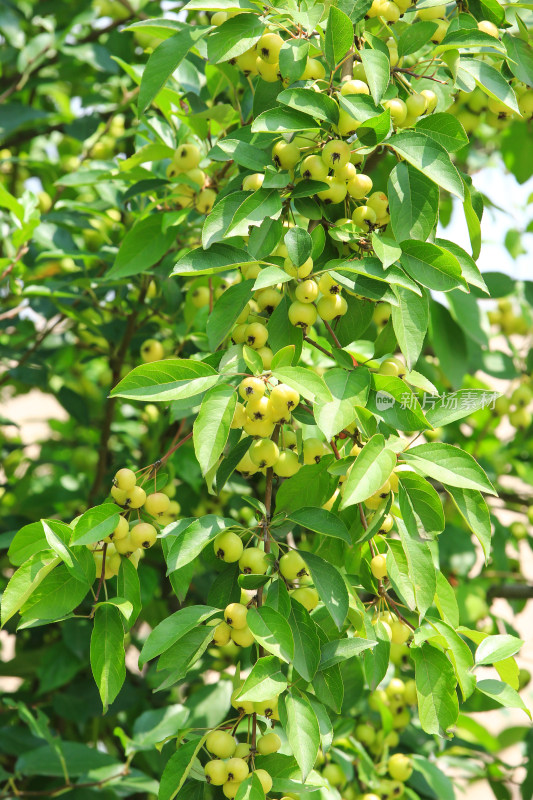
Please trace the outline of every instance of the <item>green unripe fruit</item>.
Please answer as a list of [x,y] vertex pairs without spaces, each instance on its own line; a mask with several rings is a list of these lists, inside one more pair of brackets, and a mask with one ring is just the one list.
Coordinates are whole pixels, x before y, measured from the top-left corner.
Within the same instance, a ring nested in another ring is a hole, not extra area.
[[337,294],[333,296],[327,296],[321,297],[317,304],[317,312],[321,319],[326,321],[330,321],[346,313],[347,309],[347,305],[345,300],[341,295]]
[[328,168],[336,168],[341,167],[350,160],[350,146],[342,140],[338,139],[334,139],[325,144],[322,150],[321,157]]
[[283,450],[280,454],[278,459],[274,465],[273,468],[274,473],[280,477],[288,478],[296,474],[299,470],[301,465],[300,465],[297,453],[290,450]]
[[154,545],[157,539],[157,532],[154,526],[149,523],[141,522],[133,527],[130,533],[130,538],[134,549],[142,548],[147,549]]
[[317,318],[317,312],[315,307],[311,304],[295,301],[290,306],[288,312],[289,320],[293,326],[300,327],[305,329],[314,324]]
[[303,441],[303,452],[304,464],[308,465],[320,462],[321,458],[329,452],[324,442],[316,437],[309,437]]
[[304,71],[301,77],[301,80],[320,80],[324,79],[325,75],[325,68],[321,62],[316,59],[312,58],[308,58]]
[[246,327],[246,343],[251,347],[256,350],[263,347],[265,345],[268,338],[268,331],[266,327],[260,323],[252,323]]
[[228,774],[228,780],[231,781],[242,782],[249,775],[249,768],[247,763],[241,758],[233,757],[226,763]]
[[277,64],[279,58],[279,54],[284,41],[281,36],[275,33],[266,33],[258,40],[256,47],[257,53],[261,58],[265,62],[272,65]]
[[239,536],[231,531],[227,531],[219,534],[214,541],[214,552],[217,557],[227,563],[233,563],[239,560],[243,551],[243,543]]
[[409,779],[413,771],[412,761],[409,757],[401,753],[396,753],[389,758],[387,768],[390,775],[394,780],[404,782]]
[[405,100],[408,113],[413,116],[419,116],[425,113],[427,106],[427,100],[423,95],[414,93]]
[[515,539],[519,540],[527,538],[528,532],[526,525],[522,522],[516,521],[512,523],[510,528],[510,532]]
[[289,257],[286,257],[284,261],[284,269],[291,277],[298,278],[305,278],[313,271],[313,259],[310,257],[302,264],[298,267],[295,266]]
[[298,284],[295,291],[296,300],[304,304],[311,303],[318,297],[318,287],[315,281],[311,279],[308,279]]
[[364,205],[355,209],[352,215],[353,222],[359,227],[365,230],[369,230],[376,223],[377,217],[376,212],[371,207]]
[[215,646],[222,647],[228,644],[230,640],[231,636],[231,629],[229,625],[225,622],[221,622],[214,628],[213,643]]
[[164,357],[164,351],[161,343],[154,339],[148,339],[143,342],[140,349],[141,358],[145,363],[149,363],[160,360]]
[[187,171],[198,167],[201,160],[201,154],[199,148],[193,144],[183,144],[178,147],[173,159],[176,166],[183,171]]
[[408,111],[405,102],[400,98],[393,98],[383,102],[384,108],[388,108],[390,111],[392,123],[400,126],[405,121]]
[[319,604],[319,595],[315,588],[303,586],[293,590],[290,593],[292,598],[304,606],[309,613]]
[[154,492],[146,497],[146,500],[144,504],[144,510],[153,517],[160,517],[167,513],[170,506],[170,498],[162,492]]
[[416,12],[419,19],[424,20],[436,20],[440,18],[444,18],[446,14],[446,4],[420,9]]
[[265,701],[254,702],[255,713],[261,716],[264,716],[269,719],[278,719],[278,702],[277,698]]
[[113,481],[113,485],[119,489],[124,491],[128,491],[133,488],[136,484],[136,477],[135,473],[131,470],[126,468],[122,468],[116,473]]
[[265,574],[269,565],[269,561],[264,551],[257,547],[248,547],[243,553],[239,560],[239,568],[246,574]]
[[122,516],[120,516],[117,526],[112,533],[110,538],[114,542],[118,541],[125,538],[129,532],[129,525],[127,520]]
[[362,723],[356,726],[355,733],[356,738],[364,745],[368,747],[373,744],[376,738],[376,731],[370,724],[366,723]]
[[235,629],[231,631],[231,638],[234,643],[240,647],[244,647],[245,648],[251,646],[255,640],[253,635],[247,625],[243,628]]
[[243,379],[239,386],[239,394],[244,400],[257,399],[264,396],[265,392],[265,384],[261,379],[253,377]]
[[303,159],[300,169],[300,173],[304,179],[311,179],[324,182],[328,175],[328,168],[322,159],[322,158],[317,155],[310,155]]
[[235,798],[241,784],[240,782],[232,781],[227,781],[223,786],[223,792],[224,796],[230,800]]
[[387,575],[386,557],[383,555],[377,555],[372,558],[370,564],[370,568],[373,575],[376,579],[384,579]]
[[281,746],[281,739],[275,732],[271,732],[260,737],[257,741],[257,752],[262,755],[268,755],[277,752]]
[[[244,759],[249,757],[251,753],[251,745],[247,743],[239,743],[236,748],[234,756],[237,758]],[[253,703],[250,703],[252,710],[245,713],[253,713]]]
[[343,786],[346,782],[346,777],[341,767],[337,764],[333,763],[330,763],[326,765],[322,771],[322,776],[334,787],[338,787]]
[[477,23],[478,29],[483,32],[495,38],[499,38],[499,32],[497,26],[489,20],[482,20]]
[[292,169],[298,162],[300,158],[300,148],[293,142],[286,142],[282,140],[274,145],[272,152],[272,158],[277,167],[287,170]]
[[224,616],[227,623],[234,630],[242,629],[246,628],[247,608],[240,603],[230,603],[225,609]]
[[124,504],[126,506],[129,508],[135,509],[139,508],[143,506],[146,499],[146,494],[144,490],[139,486],[135,486],[126,493],[126,498]]
[[[244,701],[237,698],[240,688],[233,692],[231,700],[232,705],[241,715],[246,714],[248,715],[254,713],[254,706],[252,701]],[[238,744],[234,755],[237,758],[242,758],[250,754],[250,746],[248,745]],[[243,751],[242,747],[247,748],[247,750]]]
[[226,731],[219,730],[215,730],[208,734],[205,744],[208,751],[216,756],[220,759],[224,759],[231,758],[235,751],[236,743],[232,735]]
[[271,789],[273,782],[271,776],[266,770],[262,769],[258,769],[253,772],[259,780],[263,790],[266,795]]
[[265,439],[261,440],[255,440],[250,447],[248,451],[251,459],[260,469],[272,467],[275,464],[279,457],[279,450],[275,442],[270,439]]
[[217,786],[223,785],[228,779],[228,768],[225,762],[219,759],[209,761],[203,769],[206,776],[207,783]]
[[395,620],[390,624],[391,630],[391,640],[394,644],[398,644],[400,645],[405,644],[411,635],[411,631],[409,627],[399,620]]
[[208,214],[212,209],[216,201],[217,193],[213,189],[205,188],[198,195],[195,204],[195,210],[202,214]]
[[244,177],[242,185],[242,189],[245,191],[255,191],[259,190],[262,186],[265,176],[264,174],[260,173],[255,173]]
[[307,568],[305,562],[299,553],[295,550],[291,550],[284,554],[279,561],[279,569],[282,576],[289,581],[294,581],[308,574]]

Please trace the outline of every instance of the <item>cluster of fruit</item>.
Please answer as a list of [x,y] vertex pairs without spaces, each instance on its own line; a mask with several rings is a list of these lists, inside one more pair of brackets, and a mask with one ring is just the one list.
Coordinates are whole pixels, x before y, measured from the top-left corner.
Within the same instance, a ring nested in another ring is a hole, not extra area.
[[[268,793],[272,787],[273,782],[269,773],[264,769],[254,769],[254,760],[256,755],[269,755],[278,751],[281,746],[280,737],[273,731],[260,736],[253,745],[247,742],[237,742],[234,736],[226,730],[216,729],[208,734],[205,742],[205,746],[211,758],[204,766],[204,771],[207,783],[216,786],[221,786],[224,796],[230,799],[235,797],[242,782],[252,773],[258,778],[264,793]],[[255,714],[266,717],[266,712],[273,710],[268,702],[260,703],[251,703],[247,702],[238,707],[240,718],[245,714]],[[268,718],[273,719],[271,714]]]
[[525,335],[529,332],[529,327],[527,321],[522,314],[516,314],[514,309],[513,302],[507,298],[498,299],[497,308],[489,311],[488,316],[489,322],[500,329],[507,337],[514,334]]
[[[109,579],[118,574],[122,556],[129,558],[136,567],[145,550],[153,546],[157,539],[158,528],[175,520],[180,510],[179,503],[170,499],[168,493],[155,491],[147,495],[144,489],[137,484],[137,475],[132,469],[122,468],[115,475],[110,493],[116,503],[123,508],[116,527],[103,541],[89,546],[93,554],[97,570],[97,578],[104,571],[104,578]],[[129,524],[128,517],[131,510],[138,510],[138,519]],[[157,522],[157,526],[148,521],[141,519],[140,512],[141,508],[144,515]]]
[[524,381],[515,389],[509,397],[502,395],[495,400],[494,407],[494,412],[499,416],[508,416],[509,423],[515,428],[524,430],[529,428],[533,420],[533,416],[530,407],[533,400],[533,391],[529,382]]
[[190,208],[194,207],[197,212],[205,215],[209,213],[212,209],[217,197],[216,191],[208,185],[209,181],[207,175],[199,166],[202,160],[202,154],[198,146],[193,143],[182,143],[176,150],[173,158],[166,171],[167,178],[178,181],[175,191],[171,195],[172,201],[180,208]]
[[[497,130],[507,128],[509,119],[513,118],[520,119],[517,114],[495,97],[488,97],[480,88],[476,88],[472,93],[460,92],[458,96],[459,102],[447,109],[448,113],[454,114],[461,123],[468,134],[479,135],[483,121],[489,126],[488,133],[492,128]],[[513,85],[513,89],[517,97],[517,102],[521,117],[530,120],[533,116],[533,90],[517,80]],[[508,332],[512,333],[516,332],[512,323],[512,314],[507,314],[505,326],[513,328]],[[508,311],[512,311],[508,300],[501,301],[504,307],[509,305]]]

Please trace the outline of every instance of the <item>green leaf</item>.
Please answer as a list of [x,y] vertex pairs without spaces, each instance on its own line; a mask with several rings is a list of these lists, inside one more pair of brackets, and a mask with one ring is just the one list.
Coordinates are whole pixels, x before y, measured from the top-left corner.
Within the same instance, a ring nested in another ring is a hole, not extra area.
[[162,773],[158,796],[158,800],[174,800],[182,788],[194,764],[198,754],[207,737],[207,733],[201,737],[195,737],[187,742],[180,744],[177,750],[168,760]]
[[205,396],[193,426],[193,436],[194,450],[202,471],[202,475],[206,475],[216,464],[227,442],[237,403],[237,395],[233,386],[224,383],[210,389]]
[[420,722],[424,731],[429,734],[446,734],[455,723],[458,716],[458,701],[456,691],[456,679],[453,668],[446,656],[428,643],[424,643],[419,647],[411,647],[410,652],[415,665],[415,676]]
[[255,171],[266,168],[271,162],[270,157],[266,155],[264,151],[255,146],[243,141],[236,139],[226,138],[218,141],[216,146],[232,160],[238,164]]
[[[490,48],[504,53],[505,49],[499,40],[484,32],[477,29],[477,27],[470,27],[449,31],[441,42],[434,51],[439,54],[449,50]],[[465,58],[461,56],[460,67],[463,67]]]
[[292,278],[283,270],[274,266],[269,266],[262,269],[255,281],[253,285],[253,291],[256,292],[261,289],[276,285],[281,282],[282,283],[289,281]]
[[371,238],[374,251],[382,263],[384,269],[386,269],[397,261],[399,260],[402,251],[399,245],[392,239],[386,236],[373,233]]
[[210,350],[215,351],[231,331],[237,319],[252,296],[252,288],[254,284],[252,280],[247,280],[243,282],[230,285],[220,296],[215,303],[207,321],[206,330]]
[[465,389],[444,395],[440,398],[434,398],[435,402],[431,401],[430,406],[426,413],[426,417],[434,427],[444,426],[475,413],[478,409],[491,408],[498,393],[480,389]]
[[[82,562],[78,561],[77,552],[73,551],[62,539],[63,528],[62,524],[54,520],[47,521],[41,520],[42,525],[47,543],[52,551],[61,558],[72,576],[84,583],[93,582],[89,578],[84,567],[83,557],[86,553],[82,550]],[[94,581],[94,572],[90,575]]]
[[273,373],[274,377],[297,391],[304,397],[314,403],[320,400],[327,403],[333,399],[331,393],[323,379],[315,373],[304,367],[278,367]]
[[191,251],[179,259],[174,266],[171,276],[180,275],[190,276],[192,274],[196,276],[203,275],[212,275],[239,266],[256,262],[246,251],[228,244],[216,243],[205,250],[201,247]]
[[283,44],[279,54],[279,64],[282,77],[288,79],[289,84],[299,79],[303,73],[306,65],[309,51],[309,41],[301,39],[289,39]]
[[474,209],[472,198],[472,193],[466,182],[464,182],[465,193],[463,207],[468,229],[472,252],[473,260],[479,257],[481,249],[481,218]]
[[340,63],[354,45],[354,30],[352,22],[348,16],[335,5],[331,5],[329,11],[325,40],[325,56],[328,64],[332,70]]
[[451,252],[456,258],[460,264],[463,276],[469,284],[478,288],[488,295],[489,292],[485,282],[477,266],[474,261],[465,250],[455,243],[445,239],[435,238],[435,244]]
[[315,763],[320,745],[320,733],[318,721],[312,707],[306,697],[288,692],[280,698],[279,710],[281,723],[286,735],[293,754],[301,770],[302,782],[305,782]]
[[375,392],[371,393],[366,408],[376,416],[380,417],[389,425],[400,430],[426,429],[431,428],[424,416],[417,398],[399,377],[393,376],[385,376],[375,372],[372,376],[372,382]]
[[209,28],[205,26],[187,26],[158,45],[149,58],[141,78],[138,102],[139,117],[143,113],[162,88],[192,47],[205,35]]
[[492,665],[499,661],[513,656],[519,652],[524,643],[524,641],[513,636],[505,634],[500,635],[489,635],[480,643],[476,650],[475,657],[475,662],[476,666],[485,665]]
[[461,58],[460,69],[473,77],[477,84],[489,97],[499,100],[512,111],[520,114],[515,94],[508,82],[499,71],[489,64],[479,59],[471,59]]
[[432,796],[441,800],[456,800],[456,797],[452,781],[439,769],[437,765],[428,759],[418,754],[414,753],[410,755],[415,773],[419,773],[432,790]]
[[292,632],[294,644],[294,657],[293,666],[305,681],[311,682],[318,668],[320,657],[320,640],[317,633],[316,626],[308,612],[298,601],[292,599],[290,614],[287,619]]
[[511,71],[515,77],[529,86],[533,86],[533,56],[530,46],[520,38],[505,32],[502,36],[502,40],[507,52],[507,62]]
[[301,88],[285,89],[277,97],[278,102],[309,115],[319,120],[325,120],[334,125],[338,123],[339,115],[338,107],[334,100],[327,95],[316,92],[312,89]]
[[389,57],[379,50],[374,50],[366,48],[360,51],[361,60],[365,71],[372,98],[376,104],[380,103],[389,84],[390,78],[390,62]]
[[442,501],[434,488],[427,480],[413,472],[399,471],[397,474],[400,480],[400,504],[403,490],[407,495],[413,509],[427,533],[438,533],[444,529],[445,522]]
[[147,751],[152,750],[156,745],[177,734],[179,730],[183,729],[189,715],[189,710],[179,703],[161,708],[145,711],[136,718],[133,727],[133,734],[131,746],[132,752]]
[[166,558],[168,567],[167,574],[179,569],[194,560],[208,543],[214,539],[221,531],[235,524],[233,520],[211,515],[207,515],[191,521],[187,520],[172,523],[165,528],[163,532],[165,536],[175,536],[174,540],[170,545]]
[[288,255],[292,263],[297,267],[302,266],[307,259],[311,256],[313,242],[310,234],[301,227],[295,226],[287,231],[284,237],[284,242],[287,249]]
[[449,624],[456,630],[459,626],[459,611],[454,589],[441,571],[437,571],[437,586],[435,598],[435,604],[443,620]]
[[476,490],[457,487],[446,487],[447,491],[450,495],[462,517],[482,547],[485,558],[486,565],[489,559],[491,547],[491,528],[490,513],[487,505],[481,493]]
[[418,132],[410,131],[393,135],[387,143],[394,151],[431,180],[460,199],[464,200],[464,189],[462,180],[457,170],[450,160],[450,156],[442,146],[427,136]]
[[[15,566],[20,566],[34,555],[43,551],[49,551],[50,547],[46,539],[41,520],[22,527],[14,536],[9,546],[8,555],[11,564]],[[69,542],[72,535],[72,529],[67,524],[55,522],[61,526],[62,536],[63,541]]]
[[257,660],[243,684],[237,697],[238,699],[259,702],[269,700],[279,696],[287,687],[287,680],[281,670],[279,660],[274,656],[266,656]]
[[397,43],[398,49],[398,53],[400,57],[413,54],[419,50],[431,40],[434,33],[437,29],[437,24],[432,21],[417,21],[416,24],[411,24],[406,27],[400,36]]
[[117,696],[124,682],[126,674],[124,644],[124,630],[120,610],[111,604],[103,604],[97,608],[91,637],[90,652],[91,669],[100,694],[104,713]]
[[531,713],[516,690],[502,681],[491,679],[486,679],[477,682],[477,689],[487,696],[494,700],[504,707],[522,709],[531,720]]
[[[450,625],[435,618],[428,618],[429,625],[425,626],[425,630],[420,632],[427,638],[434,638],[436,630],[439,635],[437,639],[444,649],[454,668],[462,694],[465,701],[476,689],[476,680],[471,671],[474,663],[471,651],[468,645]],[[419,636],[419,631],[415,635],[415,640],[418,644]]]
[[264,25],[259,16],[249,13],[241,13],[236,16],[228,19],[209,33],[207,44],[208,61],[215,64],[235,58],[247,51],[255,44],[264,32]]
[[347,588],[342,576],[336,567],[314,553],[301,551],[300,554],[308,568],[315,587],[321,599],[339,630],[342,628],[348,612],[349,601]]
[[310,130],[318,128],[314,117],[294,109],[287,109],[287,107],[276,107],[265,111],[258,115],[252,124],[251,129],[253,133],[265,132],[268,133],[299,132],[303,130]]
[[350,637],[342,639],[333,640],[326,643],[321,647],[319,670],[327,669],[336,664],[341,663],[354,657],[366,650],[375,647],[377,642],[371,640],[354,637]]
[[274,190],[262,188],[248,196],[237,210],[225,235],[240,236],[244,236],[248,235],[248,230],[250,226],[259,226],[267,216],[272,219],[276,219],[280,216],[282,209],[282,203],[279,191],[275,189]]
[[426,475],[448,486],[470,489],[475,489],[492,494],[497,494],[483,470],[470,454],[453,445],[437,442],[433,442],[413,447],[403,453],[404,460],[418,472]]
[[455,256],[432,243],[412,239],[401,242],[402,251],[401,264],[409,275],[424,286],[435,291],[449,291],[460,285],[467,285],[461,273],[461,268]]
[[421,619],[425,616],[428,609],[433,603],[436,589],[436,572],[429,546],[427,542],[417,538],[417,530],[413,531],[406,520],[402,521],[398,518],[396,522],[399,532],[401,541],[407,561],[408,572],[417,608]]
[[2,595],[1,602],[1,618],[2,626],[17,613],[39,586],[42,582],[61,561],[60,557],[53,557],[49,551],[44,553],[35,553],[12,575]]
[[279,488],[276,497],[276,511],[286,511],[292,513],[297,509],[310,506],[320,508],[333,493],[332,478],[327,469],[331,459],[322,458],[318,464],[306,465],[301,468],[296,475],[284,481]]
[[398,302],[398,306],[392,305],[391,310],[392,322],[395,335],[401,350],[406,359],[407,365],[410,370],[414,367],[420,355],[423,346],[429,323],[429,305],[427,293],[419,297],[397,285],[393,290]]
[[117,592],[119,596],[124,598],[131,603],[132,610],[128,620],[128,627],[131,627],[137,619],[142,607],[139,576],[137,570],[130,559],[126,558],[122,558],[117,579]]
[[[60,564],[41,581],[37,587],[33,589],[21,610],[22,618],[21,622],[26,623],[31,620],[37,619],[46,620],[57,620],[74,610],[84,599],[89,589],[90,581],[88,576],[87,582],[81,582],[78,578],[71,575],[66,565]],[[91,559],[90,553],[86,553]]]
[[370,374],[365,368],[359,368],[348,372],[342,369],[334,368],[327,371],[323,377],[332,396],[332,401],[324,402],[320,400],[316,403],[315,414],[316,423],[328,441],[354,421],[355,417],[354,406],[365,406],[368,396],[370,384]]
[[376,434],[366,443],[357,457],[345,482],[341,508],[345,508],[362,502],[367,499],[381,487],[389,477],[396,464],[396,454],[391,450],[387,449],[384,437],[380,434]]
[[[298,362],[302,349],[303,337],[302,330],[292,325],[289,320],[288,315],[288,309],[290,305],[290,301],[286,293],[279,304],[271,315],[269,323],[269,336],[268,343],[270,347],[275,355],[281,350],[290,347],[294,348],[293,364]],[[278,363],[277,367],[282,366]]]
[[203,248],[208,249],[213,244],[222,240],[236,212],[245,200],[250,196],[249,192],[238,191],[231,193],[220,199],[213,208],[210,214],[207,215],[202,229],[202,244]]
[[469,141],[468,136],[460,122],[456,117],[449,113],[435,113],[428,116],[424,116],[419,119],[415,126],[415,130],[421,131],[441,145],[449,152],[455,152],[463,148]]
[[304,507],[290,513],[287,518],[291,521],[303,527],[321,534],[343,540],[350,546],[352,542],[348,529],[343,521],[335,514],[325,509],[312,507]]
[[162,229],[163,213],[153,213],[148,216],[136,222],[124,237],[112,268],[106,273],[105,278],[109,280],[123,279],[147,271],[157,262],[161,259],[174,243],[176,234],[175,230],[171,227],[164,231]]
[[258,777],[255,773],[252,773],[240,784],[236,795],[235,800],[265,800],[265,794],[261,783]]
[[424,241],[428,238],[436,226],[439,204],[439,192],[435,183],[408,163],[403,162],[398,164],[391,170],[388,181],[388,196],[391,219],[391,226],[397,241],[404,241],[410,237]]
[[290,626],[285,618],[271,607],[266,606],[258,608],[250,608],[247,615],[247,623],[258,644],[269,652],[290,664],[294,657],[294,643]]
[[[267,259],[279,243],[284,229],[281,219],[272,219],[267,216],[259,226],[255,226],[251,228],[248,242],[248,249],[250,254],[259,261]],[[256,285],[261,278],[263,273],[273,270],[281,274],[281,281],[291,280],[289,275],[277,267],[272,266],[263,269],[256,280]],[[267,285],[274,285],[274,283],[270,283]]]
[[173,613],[157,625],[149,634],[142,648],[139,660],[140,667],[167,650],[187,633],[216,614],[220,614],[220,610],[209,606],[193,606],[183,608]]
[[219,376],[211,366],[203,362],[184,359],[168,359],[161,361],[143,364],[133,369],[111,392],[111,396],[154,402],[161,402],[173,400],[180,400],[198,395],[214,386],[219,381]]
[[118,524],[120,509],[114,503],[107,503],[89,509],[78,518],[72,536],[72,545],[82,545],[91,544],[102,540],[114,531]]

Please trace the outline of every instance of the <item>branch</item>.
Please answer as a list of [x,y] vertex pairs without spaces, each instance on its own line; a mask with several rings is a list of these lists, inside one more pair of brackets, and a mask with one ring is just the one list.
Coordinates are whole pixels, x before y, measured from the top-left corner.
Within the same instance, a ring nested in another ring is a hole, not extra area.
[[342,349],[342,346],[337,337],[335,333],[327,320],[323,320],[324,324],[326,328],[330,334],[336,346],[340,349]]
[[501,598],[510,599],[529,599],[533,598],[533,585],[525,584],[506,584],[499,586],[492,586],[487,593],[487,599]]

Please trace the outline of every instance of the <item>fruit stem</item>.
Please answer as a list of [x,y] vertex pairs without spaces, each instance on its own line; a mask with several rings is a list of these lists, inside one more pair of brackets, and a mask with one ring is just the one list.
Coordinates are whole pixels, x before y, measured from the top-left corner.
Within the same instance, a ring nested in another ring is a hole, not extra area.
[[191,431],[182,439],[174,445],[164,454],[160,460],[163,463],[178,449],[190,439],[192,438],[193,432]]
[[94,603],[90,614],[90,618],[94,617],[95,612],[102,586],[104,582],[105,574],[105,566],[107,549],[108,545],[107,542],[104,542],[102,553],[102,566],[99,581],[94,599]]
[[308,336],[304,334],[304,341],[305,341],[320,351],[328,357],[333,359],[333,356],[330,351],[323,347],[315,341]]
[[336,346],[340,349],[342,349],[342,346],[335,333],[327,320],[323,320],[324,324],[326,328],[330,334]]

